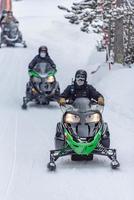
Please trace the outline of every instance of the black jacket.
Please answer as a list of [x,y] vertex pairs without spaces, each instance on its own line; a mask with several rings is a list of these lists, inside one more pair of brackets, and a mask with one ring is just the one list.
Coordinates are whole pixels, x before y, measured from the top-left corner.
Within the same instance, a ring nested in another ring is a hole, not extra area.
[[103,97],[93,86],[88,84],[84,84],[83,86],[77,86],[77,84],[75,83],[71,85],[68,85],[66,89],[65,88],[64,92],[59,96],[64,98],[66,99],[73,100],[73,101],[77,98],[82,97],[86,97],[90,99],[91,100],[92,98],[97,101],[99,99],[97,98],[101,96]]
[[48,54],[47,54],[45,58],[42,58],[38,55],[34,57],[34,58],[30,63],[28,67],[29,69],[33,69],[36,65],[36,64],[45,62],[50,63],[51,67],[55,69],[56,71],[56,66],[53,61]]

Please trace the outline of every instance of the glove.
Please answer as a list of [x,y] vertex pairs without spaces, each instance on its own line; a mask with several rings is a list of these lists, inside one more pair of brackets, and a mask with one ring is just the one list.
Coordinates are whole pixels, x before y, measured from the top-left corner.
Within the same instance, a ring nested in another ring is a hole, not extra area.
[[36,89],[34,88],[32,88],[32,90],[33,94],[34,94],[38,93]]
[[64,106],[66,102],[65,98],[60,98],[58,101],[59,105]]
[[102,106],[104,106],[104,99],[101,95],[98,99],[97,103]]

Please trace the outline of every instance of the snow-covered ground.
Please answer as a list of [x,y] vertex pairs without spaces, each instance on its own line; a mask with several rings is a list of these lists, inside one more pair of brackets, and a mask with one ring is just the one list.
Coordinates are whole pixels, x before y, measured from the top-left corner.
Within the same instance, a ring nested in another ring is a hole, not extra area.
[[[46,199],[53,200],[68,200],[72,199],[95,200],[132,200],[134,197],[133,185],[134,175],[133,171],[134,161],[134,155],[133,144],[134,136],[133,131],[134,127],[133,123],[134,119],[134,103],[133,99],[134,83],[134,68],[125,68],[114,66],[112,71],[108,71],[108,66],[104,64],[95,75],[90,74],[94,69],[106,59],[104,53],[97,53],[95,47],[97,35],[83,33],[79,31],[79,27],[71,25],[64,19],[63,14],[57,7],[58,4],[63,4],[70,7],[72,0],[24,0],[22,1],[14,1],[13,6],[14,13],[20,22],[20,28],[28,45],[28,49],[18,48],[2,48],[0,51],[0,138],[0,200],[42,200]],[[106,102],[104,113],[104,119],[108,122],[111,135],[111,147],[117,148],[118,158],[121,164],[120,169],[113,171],[110,167],[110,161],[106,158],[96,156],[93,162],[71,162],[69,157],[61,158],[57,163],[57,172],[48,172],[46,166],[49,160],[49,150],[54,148],[54,144],[53,140],[55,132],[56,123],[60,120],[62,114],[57,103],[52,103],[46,107],[29,106],[27,111],[21,110],[22,98],[25,92],[25,86],[28,79],[27,70],[28,64],[37,52],[38,47],[43,44],[47,45],[51,56],[55,62],[58,70],[57,77],[63,90],[66,85],[69,84],[77,69],[82,68],[87,69],[89,81],[105,96]]]

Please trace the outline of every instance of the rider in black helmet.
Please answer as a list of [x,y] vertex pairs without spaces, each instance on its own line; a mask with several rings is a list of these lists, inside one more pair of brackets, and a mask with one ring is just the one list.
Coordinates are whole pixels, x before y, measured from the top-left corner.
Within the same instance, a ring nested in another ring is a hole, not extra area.
[[18,21],[14,16],[12,11],[10,10],[8,11],[4,10],[3,13],[4,11],[4,16],[1,20],[1,24],[3,25],[8,24],[12,22],[16,23],[16,24],[20,23]]
[[36,65],[36,64],[45,62],[49,63],[54,70],[56,70],[56,66],[52,59],[50,57],[48,53],[48,48],[46,46],[42,46],[40,47],[39,47],[38,51],[38,55],[36,55],[30,63],[29,65],[29,69],[33,69]]
[[100,105],[104,105],[104,97],[97,91],[96,90],[93,86],[88,84],[87,81],[87,72],[84,70],[78,70],[75,75],[75,79],[73,83],[73,84],[67,86],[63,93],[60,96],[60,97],[59,101],[58,101],[60,105],[64,105],[67,99],[73,101],[77,98],[82,97],[87,97],[87,98],[96,100]]

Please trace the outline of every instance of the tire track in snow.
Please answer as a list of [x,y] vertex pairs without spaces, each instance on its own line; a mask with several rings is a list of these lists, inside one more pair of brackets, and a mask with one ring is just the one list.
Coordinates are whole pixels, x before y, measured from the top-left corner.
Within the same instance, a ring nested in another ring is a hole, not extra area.
[[14,154],[13,163],[12,161],[13,165],[12,163],[11,173],[7,186],[6,192],[4,193],[6,193],[5,198],[5,200],[7,200],[9,195],[10,188],[12,184],[13,179],[15,171],[16,164],[16,160],[17,148],[17,134],[18,120],[18,113],[16,110],[16,115],[15,119],[16,117],[15,124],[14,139]]
[[[21,110],[16,110],[15,114],[15,118],[14,135],[14,141],[13,145],[14,143],[13,150],[13,157],[11,169],[10,177],[7,184],[5,194],[5,198],[3,199],[7,200],[9,196],[11,185],[12,187],[12,183],[14,179],[16,166],[17,152],[17,144],[18,128],[18,118],[20,111]],[[21,85],[21,78],[20,78],[22,74],[23,69],[22,67],[20,71],[18,70],[16,74],[16,77],[14,81],[15,87],[17,82],[16,94],[17,92],[16,97],[19,97],[20,93]],[[16,53],[18,54],[15,53],[11,61],[13,62],[13,64],[18,66],[20,64],[21,67],[21,57],[18,56],[19,52]],[[12,73],[8,73],[9,79],[11,75],[11,74]],[[15,68],[12,69],[13,73],[14,73]],[[14,59],[17,57],[19,57],[19,59]]]

